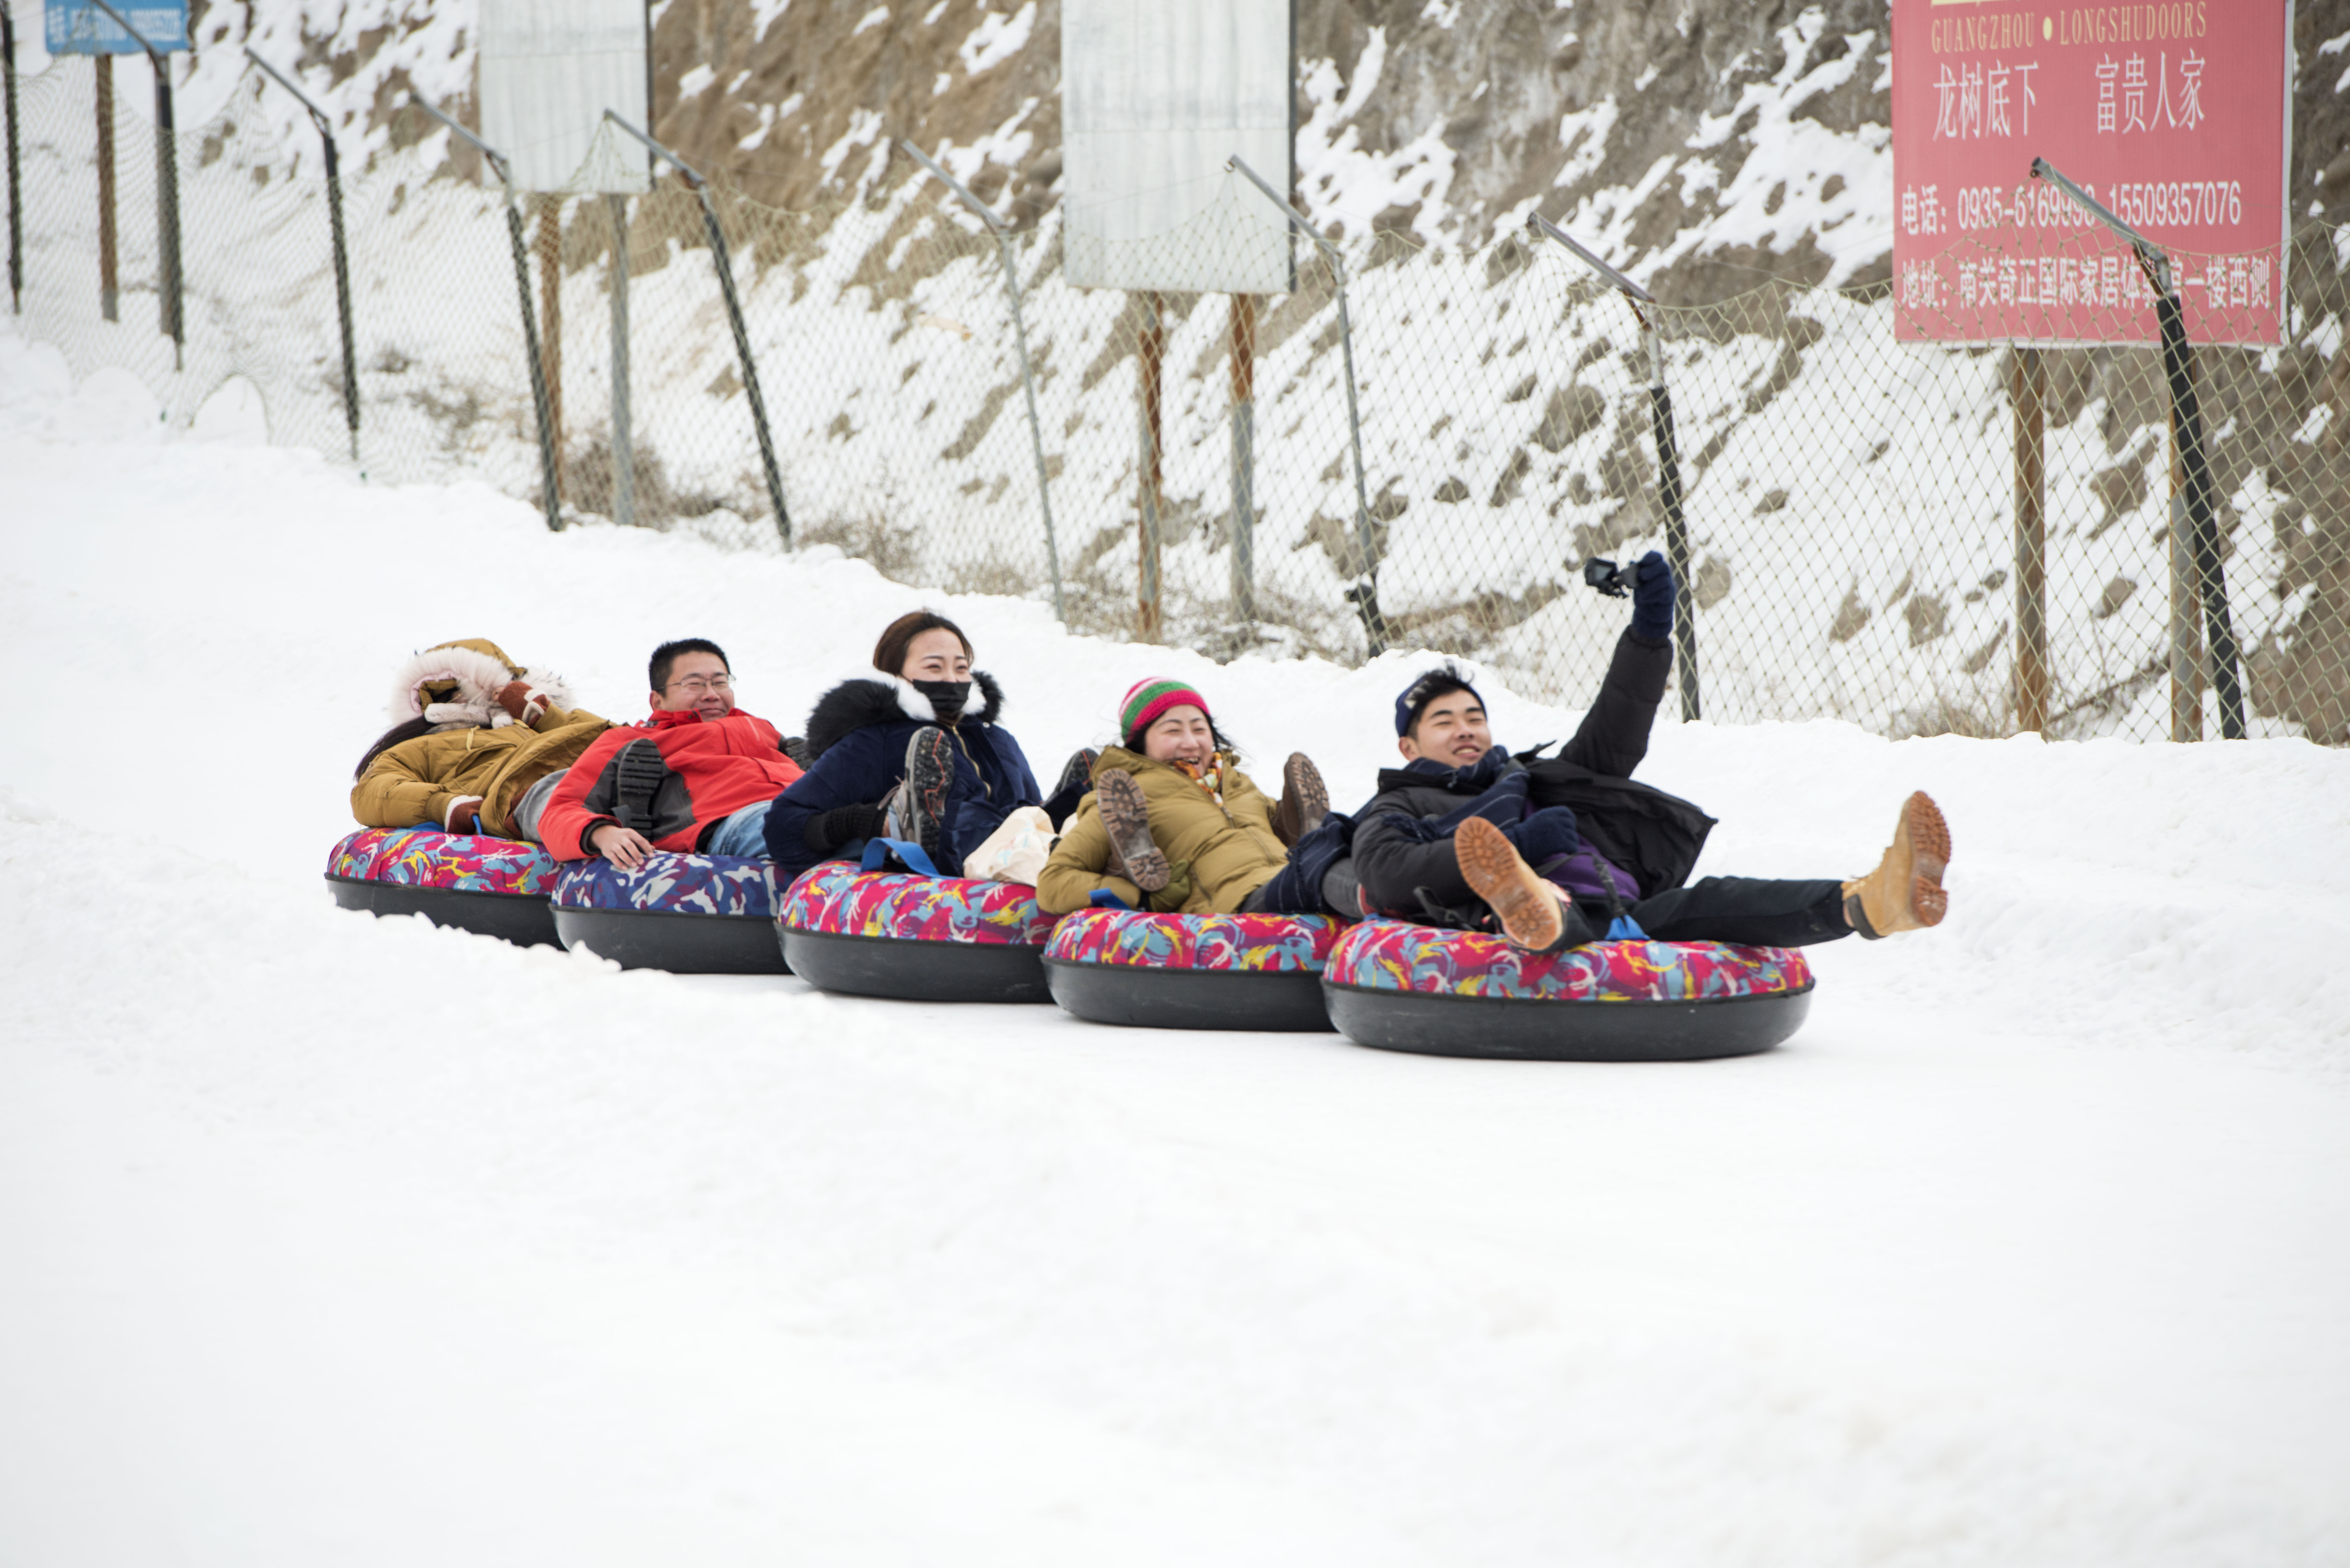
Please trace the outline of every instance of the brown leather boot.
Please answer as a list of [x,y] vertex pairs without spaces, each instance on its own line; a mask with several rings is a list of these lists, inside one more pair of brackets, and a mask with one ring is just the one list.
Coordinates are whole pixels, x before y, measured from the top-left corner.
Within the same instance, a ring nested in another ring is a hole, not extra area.
[[1534,954],[1556,951],[1565,944],[1567,896],[1528,867],[1499,827],[1484,818],[1472,817],[1461,825],[1454,836],[1454,854],[1463,878],[1499,919],[1509,941]]
[[1107,769],[1096,780],[1097,809],[1110,842],[1112,867],[1123,867],[1123,874],[1144,892],[1156,892],[1165,888],[1171,876],[1170,867],[1150,834],[1147,800],[1140,784],[1129,774],[1118,769]]
[[1272,817],[1276,836],[1284,846],[1291,846],[1320,825],[1329,811],[1327,789],[1314,763],[1302,753],[1290,754],[1283,770],[1284,790]]
[[1877,867],[1866,876],[1843,883],[1845,914],[1850,926],[1865,939],[1877,940],[1895,932],[1937,926],[1947,913],[1948,896],[1940,882],[1951,852],[1949,827],[1935,803],[1923,792],[1916,792],[1904,803],[1894,837]]

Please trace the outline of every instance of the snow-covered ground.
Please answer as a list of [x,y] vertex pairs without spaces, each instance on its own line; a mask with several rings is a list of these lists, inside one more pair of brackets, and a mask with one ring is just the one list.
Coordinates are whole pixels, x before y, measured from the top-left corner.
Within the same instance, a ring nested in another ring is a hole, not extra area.
[[[2286,740],[2189,747],[1882,740],[1844,724],[1664,727],[1643,774],[1721,816],[1702,868],[1820,876],[1867,865],[1906,790],[1931,789],[1954,825],[1953,914],[1936,933],[1814,950],[1822,986],[1807,1028],[1765,1058],[1667,1068],[1474,1063],[1380,1054],[1326,1037],[1107,1031],[1045,1008],[951,1010],[824,997],[795,981],[679,979],[333,909],[317,879],[392,668],[416,647],[474,634],[567,673],[599,711],[635,711],[644,651],[664,636],[712,635],[732,651],[745,706],[793,728],[819,690],[857,670],[884,618],[927,597],[963,621],[1040,765],[1106,733],[1116,695],[1146,671],[1189,675],[1261,760],[1310,751],[1346,805],[1367,793],[1408,653],[1350,670],[1067,639],[1033,601],[918,595],[834,554],[733,555],[687,536],[588,527],[558,536],[486,484],[389,488],[262,439],[232,389],[178,438],[126,374],[71,385],[57,357],[0,330],[0,656],[11,674],[0,774],[0,1563],[1309,1563],[1706,1564],[2324,1564],[2350,1560],[2350,755]],[[1504,737],[1527,744],[1574,720],[1488,686]]]

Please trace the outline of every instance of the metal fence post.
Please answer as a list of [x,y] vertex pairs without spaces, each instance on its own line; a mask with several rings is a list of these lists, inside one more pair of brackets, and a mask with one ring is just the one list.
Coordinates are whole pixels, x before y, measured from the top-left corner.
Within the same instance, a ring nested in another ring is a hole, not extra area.
[[2204,618],[2211,685],[2218,695],[2223,739],[2243,739],[2246,734],[2238,649],[2227,602],[2210,472],[2203,437],[2195,380],[2193,353],[2185,333],[2182,306],[2168,255],[2041,158],[2032,160],[2032,175],[2045,180],[2129,244],[2154,292],[2164,369],[2172,404],[2172,417],[2196,576]]
[[525,341],[525,350],[536,420],[542,473],[542,504],[551,531],[562,530],[559,495],[537,322],[531,296],[528,263],[521,214],[515,202],[509,166],[504,159],[471,130],[428,102],[411,94],[410,100],[472,146],[487,160],[501,182]]
[[101,53],[95,57],[96,145],[99,211],[99,252],[101,318],[111,323],[119,320],[119,244],[116,191],[115,125],[112,55]]
[[360,421],[350,290],[337,143],[332,133],[332,122],[323,109],[247,45],[244,52],[252,62],[304,106],[321,137],[324,153],[342,357],[343,398],[351,458],[355,465],[360,461],[359,439]]
[[2168,550],[2170,578],[2168,649],[2170,740],[2182,743],[2203,741],[2202,647],[2197,622],[2199,610],[2191,534],[2182,478],[2174,456],[2173,479],[2175,489],[2170,498]]
[[2013,348],[2012,389],[2014,459],[2014,556],[2016,633],[2014,697],[2019,732],[2045,733],[2050,705],[2045,560],[2045,373],[2037,348]]
[[1377,595],[1379,563],[1375,535],[1367,505],[1345,264],[1338,251],[1284,198],[1266,182],[1236,154],[1227,164],[1228,170],[1241,173],[1282,211],[1295,228],[1314,243],[1333,267],[1336,284],[1356,499],[1358,568],[1357,579],[1344,593],[1357,607],[1363,623],[1369,654],[1375,658],[1387,649],[1388,634]]
[[910,142],[900,140],[899,144],[982,217],[995,238],[1014,327],[1028,419],[1055,617],[1066,624],[1063,587],[1049,492],[1049,478],[1044,452],[1033,370],[1026,338],[1016,258],[1008,227],[958,181]]
[[1232,535],[1231,543],[1230,580],[1233,618],[1241,628],[1253,628],[1257,617],[1253,580],[1253,382],[1256,301],[1251,294],[1231,296],[1230,390],[1232,415]]
[[1690,580],[1690,552],[1673,411],[1666,375],[1660,325],[1651,314],[1659,306],[1651,295],[1539,214],[1529,214],[1529,227],[1565,247],[1625,296],[1640,327],[1649,363],[1649,390],[1653,432],[1659,462],[1659,495],[1663,512],[1668,559],[1680,594],[1672,626],[1683,722],[1697,722],[1701,712],[1693,585]]
[[0,83],[5,85],[5,153],[9,205],[8,275],[13,314],[22,314],[23,255],[22,195],[15,28],[6,0],[0,0]]
[[611,360],[611,452],[613,518],[620,525],[635,525],[636,518],[630,398],[629,338],[629,275],[627,197],[618,192],[608,192],[605,198],[612,224],[612,261],[609,274]]
[[607,109],[603,118],[627,132],[679,171],[699,199],[737,350],[743,382],[750,403],[766,483],[783,546],[792,548],[792,529],[785,502],[764,403],[732,270],[731,256],[705,178],[666,148]]
[[1138,639],[1156,643],[1163,633],[1162,519],[1162,450],[1161,405],[1166,332],[1160,295],[1153,291],[1141,294],[1148,317],[1138,344],[1139,394],[1138,417],[1140,514],[1138,561]]
[[176,165],[176,140],[171,78],[167,57],[151,46],[123,15],[105,0],[90,0],[103,11],[147,54],[154,78],[156,104],[155,151],[158,183],[160,327],[174,340],[174,370],[184,369],[184,333],[182,255]]

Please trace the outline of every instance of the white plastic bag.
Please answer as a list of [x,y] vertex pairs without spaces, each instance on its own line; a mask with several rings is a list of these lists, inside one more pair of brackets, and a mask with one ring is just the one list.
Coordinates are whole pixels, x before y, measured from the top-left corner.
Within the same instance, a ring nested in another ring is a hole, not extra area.
[[967,878],[990,880],[1034,887],[1046,862],[1056,838],[1048,815],[1040,807],[1028,806],[1014,810],[986,840],[964,858],[963,874]]

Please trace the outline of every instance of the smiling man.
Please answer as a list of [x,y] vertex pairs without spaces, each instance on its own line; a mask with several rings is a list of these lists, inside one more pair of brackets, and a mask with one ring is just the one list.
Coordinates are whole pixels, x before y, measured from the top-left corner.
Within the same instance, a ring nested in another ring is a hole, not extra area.
[[1521,948],[1545,952],[1601,939],[1623,918],[1653,940],[1798,946],[1859,933],[1869,939],[1939,923],[1948,901],[1940,880],[1950,855],[1949,831],[1936,805],[1921,791],[1903,804],[1893,842],[1869,875],[1846,881],[1711,877],[1687,882],[1713,820],[1696,806],[1630,778],[1644,755],[1670,668],[1677,585],[1666,562],[1653,551],[1637,566],[1633,622],[1620,637],[1600,691],[1575,736],[1556,757],[1543,758],[1546,746],[1515,756],[1495,744],[1483,701],[1464,673],[1450,663],[1422,674],[1396,700],[1394,718],[1403,768],[1381,770],[1378,794],[1357,814],[1352,849],[1366,912],[1501,932]]
[[726,655],[713,641],[693,638],[660,645],[649,662],[649,716],[637,725],[608,731],[556,784],[539,820],[543,844],[556,859],[582,859],[599,855],[624,870],[634,869],[656,850],[753,857],[764,855],[764,818],[774,799],[802,774],[779,732],[767,722],[737,710]]

